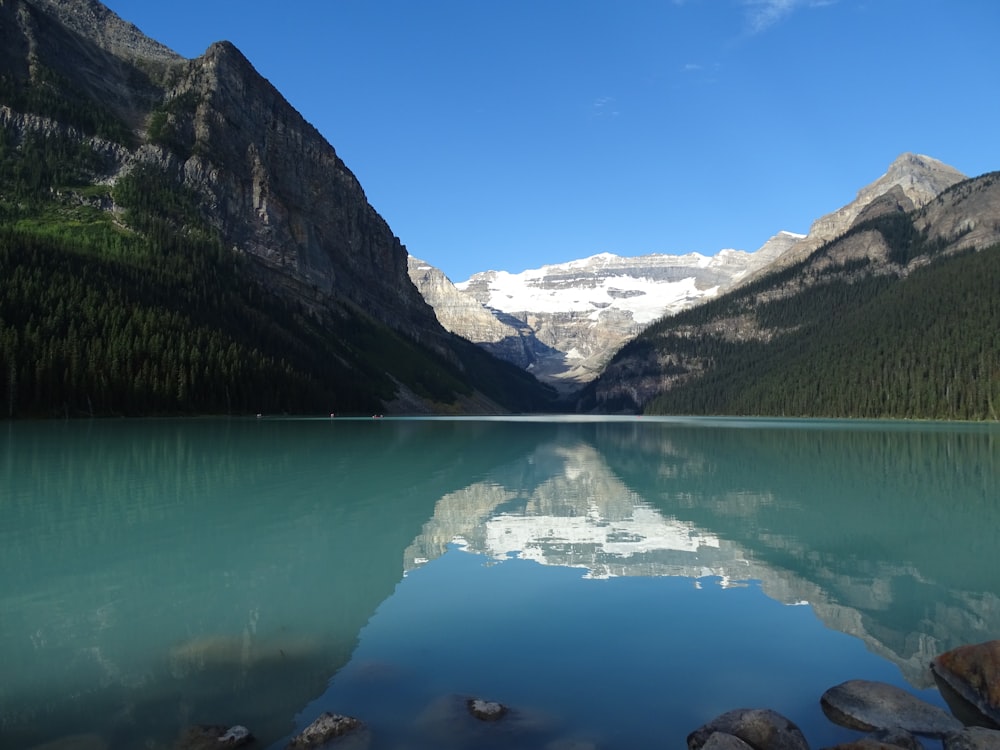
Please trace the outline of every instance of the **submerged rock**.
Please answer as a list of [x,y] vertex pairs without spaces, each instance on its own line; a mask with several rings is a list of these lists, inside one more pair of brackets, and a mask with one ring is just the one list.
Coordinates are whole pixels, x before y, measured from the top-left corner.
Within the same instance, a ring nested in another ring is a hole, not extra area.
[[29,750],[108,750],[109,745],[103,737],[95,734],[78,734],[68,736],[39,745],[34,746]]
[[497,721],[508,713],[508,708],[501,703],[479,699],[470,698],[466,702],[467,709],[472,716],[483,721]]
[[324,712],[286,745],[286,750],[319,748],[336,739],[356,732],[364,725],[359,719],[348,716]]
[[249,743],[254,739],[246,727],[241,725],[233,725],[227,731],[217,738],[217,742],[227,747],[239,747]]
[[941,689],[942,694],[954,713],[962,718],[965,722],[994,727],[1000,726],[1000,639],[977,644],[961,646],[939,655],[931,661],[931,670]]
[[[732,735],[757,750],[809,750],[807,741],[797,725],[782,715],[770,709],[738,709],[722,714],[688,735],[687,744],[689,750],[701,750],[706,747],[714,734],[719,733]],[[712,745],[716,747],[736,748],[730,741],[723,737],[714,739],[712,743],[731,743]]]
[[885,683],[863,680],[850,680],[827,690],[820,699],[823,711],[832,722],[848,728],[866,731],[900,728],[912,733],[939,738],[962,728],[962,723],[940,708],[925,702],[898,687]]
[[228,727],[221,725],[196,725],[186,728],[174,746],[174,750],[221,750],[245,746],[254,740],[247,727],[239,725]]

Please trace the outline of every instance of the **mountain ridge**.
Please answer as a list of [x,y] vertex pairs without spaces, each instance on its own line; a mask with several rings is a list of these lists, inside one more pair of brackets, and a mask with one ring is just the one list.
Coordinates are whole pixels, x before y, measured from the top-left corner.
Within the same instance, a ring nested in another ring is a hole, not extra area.
[[859,217],[847,230],[794,264],[777,268],[719,298],[656,323],[619,351],[602,375],[582,395],[579,408],[669,413],[957,419],[996,419],[1000,395],[1000,349],[995,335],[1000,319],[991,304],[1000,255],[1000,181],[995,172],[952,184],[924,206],[906,212],[899,206]]
[[[212,329],[224,321],[223,339],[239,338],[244,355],[293,369],[327,395],[310,407],[320,412],[348,409],[439,411],[463,410],[469,402],[486,411],[520,410],[547,400],[549,392],[524,374],[446,332],[407,277],[405,248],[367,199],[360,184],[332,147],[229,41],[213,43],[199,58],[185,59],[150,39],[95,0],[10,0],[0,6],[0,118],[3,122],[4,185],[0,185],[0,207],[12,226],[48,235],[85,213],[94,263],[113,246],[150,242],[170,252],[196,252],[188,237],[212,244],[211,277],[196,282],[205,299],[191,310],[180,310],[196,328],[207,309],[234,293],[235,312],[215,311],[203,323]],[[61,412],[91,411],[94,400],[78,388],[95,389],[102,376],[96,363],[71,367],[69,386],[48,397],[34,387],[36,348],[53,345],[42,337],[25,346],[24,330],[5,330],[5,380],[12,414],[25,393],[38,393],[36,410],[51,400]],[[171,409],[167,379],[199,380],[197,356],[177,339],[174,360],[162,368],[184,371],[177,375],[155,373],[157,409]],[[260,300],[283,309],[285,343],[272,335],[265,359],[251,353],[262,345],[247,332],[258,327]],[[304,408],[298,394],[310,389],[288,386],[261,400],[272,408]],[[168,263],[172,274],[188,274],[166,255],[154,256],[135,247],[126,264]],[[61,235],[52,251],[80,253],[81,236]],[[248,286],[238,292],[214,287],[221,275]],[[101,387],[103,407],[118,413],[113,391]],[[182,410],[192,408],[195,395],[185,386]],[[25,240],[10,235],[14,258]],[[122,390],[138,377],[122,372]],[[52,320],[54,334],[65,337],[64,326]],[[96,330],[102,341],[121,333]]]
[[[514,273],[493,270],[477,273],[444,292],[448,280],[437,277],[432,284],[426,273],[409,274],[446,329],[529,371],[567,394],[595,380],[616,351],[660,317],[681,312],[774,271],[791,266],[849,229],[853,223],[891,211],[908,211],[927,204],[944,189],[966,178],[959,171],[931,157],[905,152],[896,157],[881,176],[859,189],[853,201],[815,220],[806,236],[781,229],[753,253],[725,248],[712,255],[693,253],[673,255],[658,253],[623,258],[612,253],[601,253],[584,258]],[[489,324],[484,313],[499,321],[500,327]],[[459,296],[463,293],[473,298],[480,308]]]

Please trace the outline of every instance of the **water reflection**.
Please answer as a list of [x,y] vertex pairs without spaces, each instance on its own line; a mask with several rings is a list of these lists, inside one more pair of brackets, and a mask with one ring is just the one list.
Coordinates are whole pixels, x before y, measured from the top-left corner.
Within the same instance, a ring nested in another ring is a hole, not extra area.
[[935,654],[961,644],[1000,637],[1000,573],[991,562],[1000,541],[1000,432],[983,425],[726,421],[659,421],[577,423],[554,441],[539,445],[528,458],[496,469],[488,481],[474,484],[441,498],[430,521],[404,555],[407,570],[441,554],[448,542],[458,541],[468,549],[499,561],[514,556],[546,564],[585,568],[589,577],[675,575],[697,578],[713,574],[723,582],[758,579],[767,595],[786,604],[808,603],[828,626],[863,639],[870,649],[896,663],[914,686],[932,685],[926,665]]
[[401,577],[400,554],[432,512],[433,500],[524,449],[523,440],[502,440],[493,454],[467,454],[461,448],[484,430],[476,424],[180,421],[7,424],[0,433],[0,711],[0,747],[19,747],[78,732],[96,732],[117,747],[139,747],[153,736],[162,742],[190,723],[249,723],[262,741],[286,735],[294,715],[350,657],[360,629]]
[[[359,634],[389,612],[396,663],[417,648],[412,623],[456,589],[504,624],[488,637],[513,640],[511,678],[538,680],[537,663],[563,664],[544,678],[561,690],[587,638],[566,631],[575,621],[555,623],[544,660],[531,650],[539,625],[514,619],[527,598],[576,612],[598,633],[659,628],[650,638],[700,638],[701,619],[683,631],[681,609],[702,606],[671,583],[672,613],[612,611],[634,603],[612,584],[677,576],[690,589],[709,580],[727,587],[752,582],[778,603],[808,604],[821,620],[895,663],[914,686],[930,685],[925,666],[933,655],[956,645],[1000,637],[1000,573],[992,563],[1000,543],[1000,432],[987,426],[696,420],[385,420],[18,423],[0,429],[0,746],[23,747],[73,733],[96,732],[113,748],[167,743],[187,724],[199,722],[249,724],[266,745],[288,735],[294,717],[301,724],[332,676],[347,674],[358,659]],[[419,682],[446,693],[456,687],[427,677],[455,651],[475,665],[462,614],[432,621],[443,637],[421,654]],[[637,668],[626,658],[592,677],[613,692],[636,677]],[[511,599],[493,601],[487,572],[510,568]],[[446,563],[455,544],[489,564],[487,568]],[[563,577],[541,581],[536,571],[568,571],[589,578],[587,590]],[[357,665],[368,679],[398,670],[381,653],[382,666]],[[673,707],[689,731],[688,705]],[[715,641],[730,637],[712,622]]]

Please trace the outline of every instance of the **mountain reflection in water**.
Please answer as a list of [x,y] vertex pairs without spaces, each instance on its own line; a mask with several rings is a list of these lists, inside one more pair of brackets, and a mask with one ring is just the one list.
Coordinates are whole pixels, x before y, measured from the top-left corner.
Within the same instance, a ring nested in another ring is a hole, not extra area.
[[[956,645],[1000,637],[1000,575],[991,563],[1000,542],[1000,430],[980,425],[738,420],[556,419],[521,420],[233,420],[8,424],[0,434],[0,560],[6,573],[0,587],[0,746],[22,747],[70,734],[95,733],[113,748],[168,741],[189,723],[245,723],[266,743],[278,743],[322,710],[366,710],[376,748],[402,742],[440,746],[445,737],[427,730],[430,715],[454,728],[447,697],[478,683],[517,696],[514,680],[533,683],[526,714],[571,711],[546,693],[579,691],[581,677],[568,667],[536,672],[545,659],[586,659],[574,631],[614,643],[626,626],[637,651],[677,636],[699,655],[698,670],[727,670],[718,638],[738,642],[754,631],[756,589],[778,604],[805,604],[828,627],[855,637],[919,689],[931,685],[926,666],[932,656]],[[637,693],[667,689],[678,727],[650,715],[646,730],[674,743],[715,712],[731,709],[699,695],[681,696],[667,666],[659,688],[627,646],[615,646],[618,664],[600,667],[602,705],[612,726],[618,700],[644,705]],[[823,669],[814,664],[846,648],[811,630],[801,667],[780,663],[784,622],[804,628],[802,614],[769,608],[747,646],[761,675],[743,699],[766,706],[792,689],[768,685],[767,670]],[[598,746],[626,746],[638,736],[595,730]],[[472,680],[478,670],[512,671],[508,683]],[[708,585],[714,591],[748,587],[746,595],[689,594]],[[508,663],[491,662],[473,649],[501,650]],[[483,737],[455,735],[449,745],[482,744]],[[458,614],[466,604],[488,618]],[[718,618],[685,628],[685,618]],[[380,733],[377,720],[401,725]]]

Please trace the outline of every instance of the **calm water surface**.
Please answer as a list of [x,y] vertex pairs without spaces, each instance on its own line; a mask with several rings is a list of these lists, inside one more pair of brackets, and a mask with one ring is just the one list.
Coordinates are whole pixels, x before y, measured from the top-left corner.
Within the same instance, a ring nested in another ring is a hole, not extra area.
[[[850,678],[888,680],[942,706],[925,666],[932,656],[960,644],[1000,638],[1000,428],[983,425],[632,419],[233,420],[6,423],[0,430],[0,748],[26,748],[74,734],[97,748],[169,748],[186,725],[245,723],[266,747],[278,747],[323,711],[350,713],[367,721],[372,748],[596,747],[682,746],[687,733],[724,710],[742,707],[773,707],[800,725],[815,748],[857,736],[826,722],[817,702],[824,689]],[[483,725],[463,714],[463,697],[499,700],[515,709],[508,721]]]

